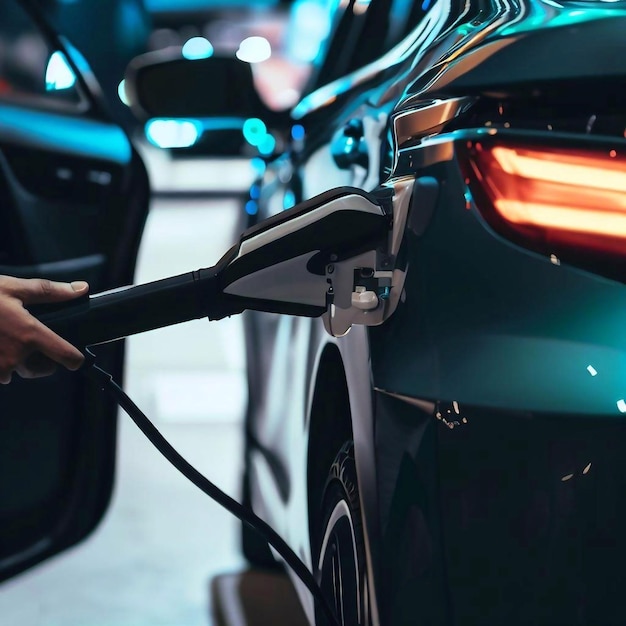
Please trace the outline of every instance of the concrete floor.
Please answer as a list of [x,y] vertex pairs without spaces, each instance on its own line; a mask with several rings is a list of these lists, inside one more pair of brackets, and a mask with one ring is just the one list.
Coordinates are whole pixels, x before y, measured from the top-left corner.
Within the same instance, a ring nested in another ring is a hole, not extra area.
[[[81,545],[0,587],[0,626],[211,626],[208,586],[217,573],[236,571],[242,564],[238,546],[238,523],[183,478],[147,442],[127,417],[121,414],[117,482],[111,509],[96,532]],[[228,493],[238,497],[241,450],[241,415],[245,400],[243,348],[240,322],[236,318],[215,323],[195,322],[133,338],[129,342],[126,389],[182,454]],[[234,232],[238,207],[232,202],[194,200],[181,202],[158,201],[153,205],[139,261],[137,283],[212,264],[227,249]]]

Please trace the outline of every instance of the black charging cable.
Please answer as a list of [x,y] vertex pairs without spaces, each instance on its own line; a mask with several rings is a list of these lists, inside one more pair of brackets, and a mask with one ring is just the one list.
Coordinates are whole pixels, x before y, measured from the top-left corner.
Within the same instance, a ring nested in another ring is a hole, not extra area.
[[225,493],[203,475],[175,450],[143,412],[113,379],[112,375],[95,364],[95,355],[87,349],[86,363],[82,370],[86,375],[95,381],[102,390],[110,393],[119,405],[130,417],[147,438],[164,457],[190,481],[211,498],[232,514],[261,534],[268,543],[280,554],[287,564],[306,586],[332,626],[342,626],[328,603],[313,575],[302,561],[288,545],[269,525],[250,510]]

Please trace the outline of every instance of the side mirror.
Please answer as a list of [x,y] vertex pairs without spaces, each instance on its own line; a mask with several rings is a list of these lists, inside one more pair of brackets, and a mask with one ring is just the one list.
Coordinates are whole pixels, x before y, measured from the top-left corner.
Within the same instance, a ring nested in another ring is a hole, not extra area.
[[143,285],[119,289],[91,296],[83,301],[73,301],[45,313],[39,310],[40,320],[79,347],[100,343],[197,318],[219,319],[248,309],[312,317],[323,316],[326,330],[334,336],[344,335],[353,324],[380,325],[393,314],[400,300],[407,269],[398,258],[412,197],[414,178],[403,178],[368,193],[355,188],[343,187],[324,193],[260,223],[243,234],[239,242],[229,250],[215,266]]
[[233,57],[217,56],[190,60],[182,57],[179,49],[168,49],[161,51],[148,53],[135,58],[128,67],[125,79],[125,90],[132,110],[139,119],[154,118],[235,118],[246,119],[256,117],[261,119],[270,127],[287,125],[289,117],[288,113],[271,111],[262,101],[256,91],[250,65]]

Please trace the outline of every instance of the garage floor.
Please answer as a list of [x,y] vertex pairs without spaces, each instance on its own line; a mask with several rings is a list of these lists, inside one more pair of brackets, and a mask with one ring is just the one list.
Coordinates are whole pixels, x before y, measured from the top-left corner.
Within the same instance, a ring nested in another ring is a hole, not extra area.
[[211,583],[213,617],[217,626],[309,626],[297,597],[295,591],[288,577],[283,574],[263,571],[249,571],[224,574],[215,577]]
[[[125,415],[121,415],[117,483],[110,511],[96,532],[85,543],[0,587],[0,625],[5,626],[212,626],[209,585],[215,574],[236,572],[243,566],[238,547],[238,523],[183,478],[161,458]],[[217,323],[195,322],[130,339],[126,388],[180,452],[229,493],[238,496],[241,441],[240,419],[245,400],[242,335],[239,321],[235,318]],[[138,283],[212,264],[227,248],[235,230],[238,207],[235,202],[195,199],[182,201],[158,200],[153,205],[139,262]]]

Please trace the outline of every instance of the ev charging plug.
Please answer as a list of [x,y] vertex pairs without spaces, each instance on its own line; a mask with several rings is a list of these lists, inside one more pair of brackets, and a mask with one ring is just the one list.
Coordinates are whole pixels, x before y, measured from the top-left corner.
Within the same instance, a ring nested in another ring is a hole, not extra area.
[[[400,188],[384,187],[370,194],[355,188],[343,187],[319,195],[244,232],[239,242],[222,257],[215,266],[141,285],[119,288],[65,304],[37,314],[41,321],[79,348],[109,341],[158,328],[204,317],[215,320],[249,309],[313,317],[324,315],[326,328],[334,335],[344,334],[352,323],[379,324],[390,315],[398,301],[401,287],[393,282],[405,273],[395,267],[399,242],[396,232],[400,222],[403,232],[412,182],[403,182]],[[403,211],[394,211],[395,203],[402,204]]]
[[244,232],[239,241],[214,266],[142,285],[119,288],[38,312],[38,319],[79,348],[203,317],[216,320],[248,309],[312,317],[324,316],[325,328],[334,336],[345,334],[352,324],[376,325],[381,323],[393,313],[400,299],[406,269],[398,265],[398,255],[410,202],[414,179],[406,178],[368,194],[356,188],[343,187],[319,195]]

